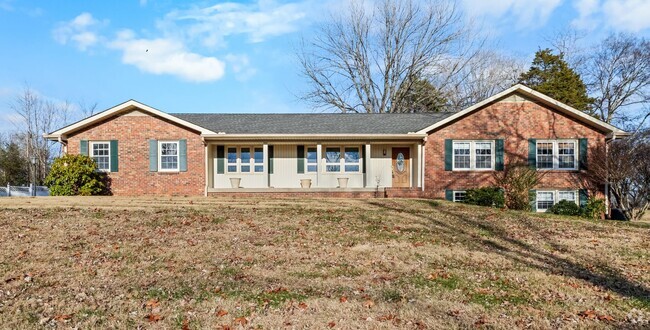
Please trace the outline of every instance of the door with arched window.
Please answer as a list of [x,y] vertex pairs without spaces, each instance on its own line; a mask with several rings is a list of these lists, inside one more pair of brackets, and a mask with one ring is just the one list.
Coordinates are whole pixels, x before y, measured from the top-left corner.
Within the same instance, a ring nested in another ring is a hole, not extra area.
[[410,148],[406,147],[392,147],[392,187],[410,187]]

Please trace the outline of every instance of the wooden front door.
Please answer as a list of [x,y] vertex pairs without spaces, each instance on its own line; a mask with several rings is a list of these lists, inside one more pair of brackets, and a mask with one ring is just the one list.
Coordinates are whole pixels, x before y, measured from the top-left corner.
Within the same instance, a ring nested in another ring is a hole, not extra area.
[[401,147],[397,148],[393,147],[392,150],[392,187],[410,187],[410,148],[406,147]]

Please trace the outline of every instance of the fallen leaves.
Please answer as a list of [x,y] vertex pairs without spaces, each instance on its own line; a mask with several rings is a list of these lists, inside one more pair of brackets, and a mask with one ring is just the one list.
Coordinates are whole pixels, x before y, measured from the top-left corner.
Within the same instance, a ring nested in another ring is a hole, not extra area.
[[228,313],[228,312],[222,309],[220,309],[220,310],[216,312],[216,314],[218,317],[222,317],[229,314]]
[[368,299],[369,300],[366,300],[363,304],[364,307],[368,308],[372,308],[375,304],[372,300]]
[[163,318],[160,314],[154,313],[150,313],[145,316],[145,318],[146,320],[152,323],[158,322],[159,321],[163,319]]
[[240,324],[238,325],[245,326],[247,323],[248,325],[248,320],[244,317],[237,317],[239,318],[235,318],[234,321],[235,324]]
[[339,299],[339,302],[344,303],[346,303],[348,300],[349,299],[345,296],[341,296]]
[[585,319],[590,319],[604,321],[614,321],[614,319],[612,316],[605,314],[598,313],[597,311],[593,310],[583,310],[585,311],[578,312],[578,317],[579,316]]

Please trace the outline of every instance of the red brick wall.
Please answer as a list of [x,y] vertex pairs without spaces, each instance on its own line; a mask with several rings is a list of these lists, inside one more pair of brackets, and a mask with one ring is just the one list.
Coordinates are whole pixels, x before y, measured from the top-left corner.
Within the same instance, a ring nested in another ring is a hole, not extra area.
[[[118,140],[118,150],[119,168],[117,173],[108,173],[111,180],[111,191],[115,195],[203,195],[205,190],[205,164],[204,147],[199,134],[160,118],[147,115],[119,115],[78,132],[68,138],[68,153],[77,155],[80,151],[80,140],[98,141],[113,140]],[[187,172],[166,173],[149,171],[149,139],[164,140],[172,140],[187,139]]]
[[[605,135],[585,125],[540,104],[528,101],[522,102],[513,102],[507,98],[494,103],[442,128],[430,133],[425,143],[425,189],[437,198],[444,198],[445,189],[457,189],[474,188],[493,185],[494,171],[445,171],[444,150],[444,139],[504,139],[504,163],[515,162],[528,162],[528,139],[569,139],[588,138],[588,144],[588,158],[592,155],[589,151],[594,149],[597,145],[605,142]],[[587,187],[584,176],[579,171],[544,171],[538,188],[587,188],[593,193],[598,192],[600,188]]]

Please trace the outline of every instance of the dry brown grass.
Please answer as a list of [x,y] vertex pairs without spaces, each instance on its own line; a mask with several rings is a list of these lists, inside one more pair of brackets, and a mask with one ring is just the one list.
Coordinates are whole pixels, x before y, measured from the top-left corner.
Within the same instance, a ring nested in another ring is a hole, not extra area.
[[650,326],[650,268],[650,223],[605,222],[535,215],[421,200],[306,200],[302,199],[268,200],[259,199],[49,198],[24,199],[0,198],[0,322],[3,328],[28,328],[58,326],[64,328],[216,328],[223,327],[240,328],[466,328],[470,327],[507,328],[601,328]]

